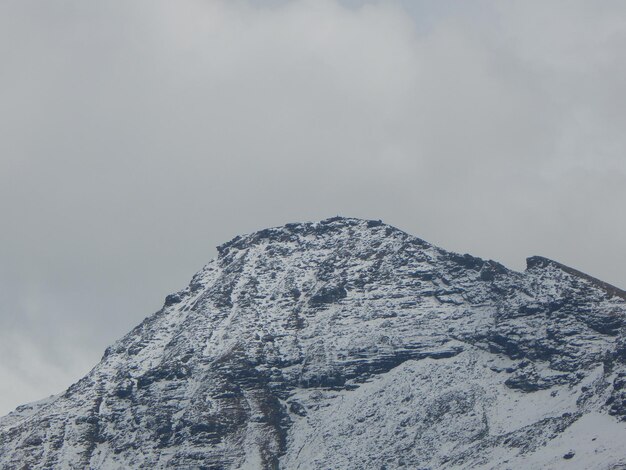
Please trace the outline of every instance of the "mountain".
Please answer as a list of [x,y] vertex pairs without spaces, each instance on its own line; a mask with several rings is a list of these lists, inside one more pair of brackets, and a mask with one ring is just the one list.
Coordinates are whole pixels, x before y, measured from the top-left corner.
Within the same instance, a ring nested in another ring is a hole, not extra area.
[[101,361],[91,372],[60,395],[20,407],[0,420],[0,469],[113,469],[140,468],[219,469],[478,469],[626,469],[626,292],[544,257],[530,257],[525,272],[513,272],[497,262],[449,252],[383,223],[338,217],[315,223],[290,224],[236,238],[218,248],[218,256],[194,276],[187,288],[166,297],[164,307],[106,350]]

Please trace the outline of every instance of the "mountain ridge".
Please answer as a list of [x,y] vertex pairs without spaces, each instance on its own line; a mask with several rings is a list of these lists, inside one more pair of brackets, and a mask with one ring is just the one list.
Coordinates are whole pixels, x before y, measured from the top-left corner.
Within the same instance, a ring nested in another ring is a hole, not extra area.
[[568,273],[582,278],[604,289],[611,295],[616,295],[626,300],[626,291],[583,272],[554,260],[541,256],[536,255],[527,258],[527,269],[531,269],[535,267],[544,267],[548,265],[553,265],[563,270]]
[[0,419],[0,468],[124,468],[142,466],[161,468],[556,468],[615,468],[626,463],[620,444],[626,436],[626,305],[619,289],[546,258],[530,257],[526,272],[513,271],[494,261],[449,252],[380,221],[336,217],[313,223],[289,224],[236,237],[218,248],[218,256],[197,273],[186,288],[167,296],[163,307],[106,350],[101,362],[63,394],[19,409]]

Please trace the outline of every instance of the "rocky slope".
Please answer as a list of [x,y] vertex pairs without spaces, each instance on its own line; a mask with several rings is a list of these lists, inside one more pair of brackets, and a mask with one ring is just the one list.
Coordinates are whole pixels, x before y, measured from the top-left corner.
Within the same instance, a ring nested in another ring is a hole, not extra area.
[[188,288],[167,297],[163,308],[107,349],[100,363],[88,375],[60,395],[22,407],[0,420],[0,469],[116,469],[120,468],[285,469],[569,468],[602,469],[626,468],[626,292],[540,256],[529,258],[526,272],[514,272],[493,261],[448,252],[378,221],[335,218],[316,223],[292,224],[239,237],[218,248],[219,256],[194,276]]

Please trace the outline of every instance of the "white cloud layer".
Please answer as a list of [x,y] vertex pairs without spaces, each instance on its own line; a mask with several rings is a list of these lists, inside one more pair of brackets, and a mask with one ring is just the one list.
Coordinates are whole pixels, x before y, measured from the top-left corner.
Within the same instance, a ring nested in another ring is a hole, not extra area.
[[159,306],[164,295],[179,288],[214,254],[213,247],[237,234],[288,222],[320,219],[337,214],[381,219],[446,248],[499,260],[522,270],[524,257],[538,253],[551,257],[626,288],[623,203],[626,199],[626,70],[626,3],[615,1],[395,1],[151,1],[9,0],[0,5],[0,317],[0,412],[63,389],[96,362],[106,346]]

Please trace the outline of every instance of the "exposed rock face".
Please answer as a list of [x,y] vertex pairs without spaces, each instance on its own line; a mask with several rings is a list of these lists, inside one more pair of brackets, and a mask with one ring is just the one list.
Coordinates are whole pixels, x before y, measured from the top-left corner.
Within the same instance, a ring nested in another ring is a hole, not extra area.
[[626,300],[623,291],[544,258],[530,258],[525,273],[514,272],[495,262],[448,252],[380,222],[335,218],[316,223],[292,224],[239,237],[218,248],[219,256],[194,276],[188,288],[167,297],[164,307],[107,350],[101,362],[85,377],[61,395],[20,408],[0,420],[0,469],[93,468],[311,469],[542,468],[622,468],[626,463]]

